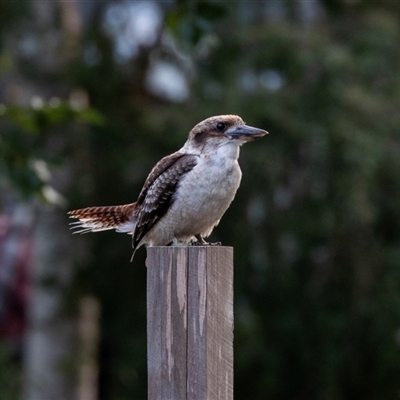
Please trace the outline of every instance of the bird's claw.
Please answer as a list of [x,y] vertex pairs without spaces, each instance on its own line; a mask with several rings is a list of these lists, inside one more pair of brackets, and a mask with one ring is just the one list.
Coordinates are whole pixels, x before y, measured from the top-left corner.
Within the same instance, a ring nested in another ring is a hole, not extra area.
[[197,241],[192,241],[191,240],[190,245],[197,246],[220,246],[222,245],[221,242],[217,242],[211,243],[212,242],[207,242],[199,235],[194,236],[196,237]]
[[203,241],[204,242],[194,241],[189,243],[191,244],[189,245],[194,246],[220,246],[223,244],[220,242],[209,242]]

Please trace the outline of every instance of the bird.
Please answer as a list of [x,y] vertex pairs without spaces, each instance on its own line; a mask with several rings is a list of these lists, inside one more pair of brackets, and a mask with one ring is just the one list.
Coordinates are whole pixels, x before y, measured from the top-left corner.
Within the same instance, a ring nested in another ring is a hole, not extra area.
[[133,258],[137,249],[142,246],[189,245],[209,245],[205,240],[217,225],[233,200],[241,182],[242,174],[238,161],[240,146],[268,134],[265,130],[246,125],[242,118],[236,115],[220,115],[207,118],[193,127],[189,133],[188,138],[181,149],[161,159],[150,172],[140,192],[136,202],[123,205],[112,206],[90,207],[68,211],[69,217],[79,220],[70,224],[75,233],[95,232],[113,229],[119,232],[132,235]]

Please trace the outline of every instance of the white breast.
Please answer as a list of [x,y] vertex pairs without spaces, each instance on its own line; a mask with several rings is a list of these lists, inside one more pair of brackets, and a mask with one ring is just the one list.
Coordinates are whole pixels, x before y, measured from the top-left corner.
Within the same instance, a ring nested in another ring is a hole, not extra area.
[[199,234],[203,237],[207,237],[218,223],[232,201],[240,184],[241,178],[241,171],[237,160],[239,153],[239,148],[235,145],[223,145],[212,155],[200,155],[198,164],[182,178],[175,195],[173,204],[166,214],[147,235],[144,242],[153,245],[164,245],[170,242],[175,238],[184,242],[190,241],[194,235]]

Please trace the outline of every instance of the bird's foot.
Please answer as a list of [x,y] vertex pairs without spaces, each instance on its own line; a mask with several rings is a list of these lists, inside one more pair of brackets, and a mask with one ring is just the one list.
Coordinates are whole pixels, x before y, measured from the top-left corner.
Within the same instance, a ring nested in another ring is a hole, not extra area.
[[199,235],[194,236],[196,237],[197,241],[193,241],[189,243],[192,245],[197,246],[221,246],[221,242],[217,242],[211,243],[212,242],[207,242]]
[[177,239],[175,238],[174,237],[172,242],[167,245],[169,246],[173,246],[184,247],[190,245],[190,243],[185,242],[181,242]]
[[196,241],[191,241],[189,244],[189,245],[194,246],[204,246],[210,244],[206,242],[205,241],[203,242]]
[[223,244],[220,242],[207,242],[205,241],[201,242],[197,241],[193,241],[189,243],[189,245],[194,246],[220,246]]
[[180,242],[178,239],[174,238],[172,242],[168,243],[167,246],[176,246],[180,247],[189,246],[222,246],[221,242],[216,242],[210,243],[212,242],[206,242],[200,235],[196,235],[194,239],[188,242]]

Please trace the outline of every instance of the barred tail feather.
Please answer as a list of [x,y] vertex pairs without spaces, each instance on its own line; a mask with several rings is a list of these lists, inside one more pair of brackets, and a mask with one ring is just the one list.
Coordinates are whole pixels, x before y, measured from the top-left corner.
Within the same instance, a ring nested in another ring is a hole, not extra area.
[[70,218],[78,219],[78,221],[70,223],[71,229],[76,229],[73,233],[78,233],[82,234],[90,232],[97,232],[107,230],[114,229],[118,232],[132,233],[134,231],[136,223],[136,203],[131,203],[131,204],[116,206],[92,207],[74,210],[68,212]]

